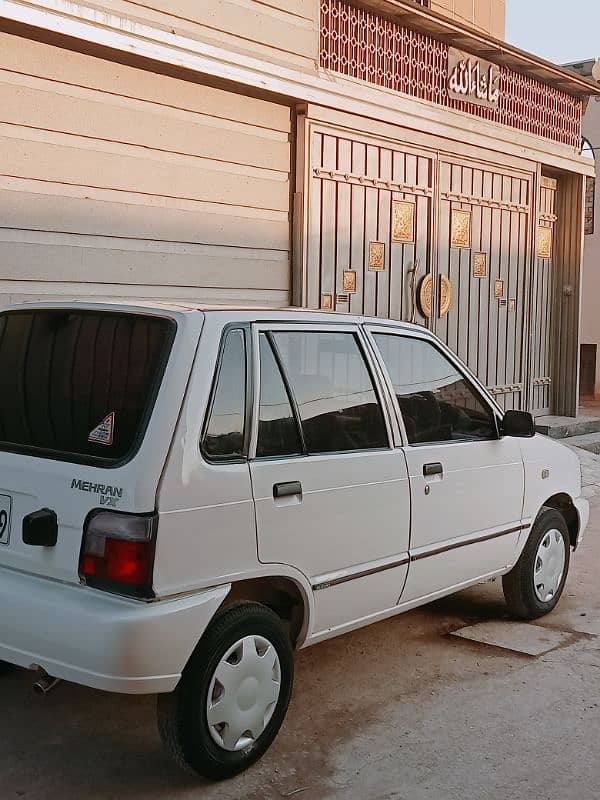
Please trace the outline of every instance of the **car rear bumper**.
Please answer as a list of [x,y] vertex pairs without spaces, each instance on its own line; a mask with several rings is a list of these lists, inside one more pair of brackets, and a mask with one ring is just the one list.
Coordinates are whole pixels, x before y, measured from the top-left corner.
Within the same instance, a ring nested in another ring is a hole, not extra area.
[[589,503],[587,499],[579,496],[574,502],[575,507],[577,511],[579,523],[576,547],[580,544],[583,539],[589,520],[590,514]]
[[82,586],[68,585],[0,568],[0,659],[26,668],[40,667],[52,676],[106,691],[135,694],[170,692],[176,687],[183,669],[202,634],[229,591],[228,585],[173,600],[149,603],[121,598]]

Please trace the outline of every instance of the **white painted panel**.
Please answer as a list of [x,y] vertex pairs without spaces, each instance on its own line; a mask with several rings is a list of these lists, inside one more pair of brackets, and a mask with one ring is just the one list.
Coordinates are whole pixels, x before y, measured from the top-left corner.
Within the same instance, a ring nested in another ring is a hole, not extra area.
[[[258,459],[250,463],[256,510],[260,560],[264,563],[285,563],[300,571],[314,582],[326,573],[353,568],[362,571],[369,569],[369,562],[399,558],[408,550],[410,517],[409,488],[404,457],[399,450],[385,452],[365,452],[279,459]],[[403,588],[405,571],[400,569],[378,572],[369,585],[373,594],[357,593],[352,603],[347,602],[350,584],[315,592],[315,600],[318,605],[312,632],[338,626],[395,604]],[[274,483],[298,481],[302,484],[302,498],[290,498],[290,502],[275,502],[273,494]]]
[[328,631],[346,623],[350,620],[356,620],[380,613],[391,606],[390,598],[396,599],[400,594],[404,585],[408,569],[407,564],[396,568],[380,572],[329,588],[320,590],[314,593],[316,627],[311,631],[313,636]]
[[[523,505],[524,471],[519,441],[510,437],[498,440],[429,444],[405,448],[411,484],[412,517],[411,540],[411,555],[416,551],[441,548],[463,537],[486,536],[520,526]],[[412,562],[402,601],[407,601],[442,589],[448,585],[448,574],[457,583],[503,568],[511,563],[520,531],[481,543],[454,549]],[[424,478],[425,464],[442,464],[443,474]]]

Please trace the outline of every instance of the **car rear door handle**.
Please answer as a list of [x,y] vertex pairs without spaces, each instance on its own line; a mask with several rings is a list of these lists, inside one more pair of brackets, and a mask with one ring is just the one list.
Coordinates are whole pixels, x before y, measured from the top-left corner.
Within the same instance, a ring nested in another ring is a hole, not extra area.
[[443,468],[442,464],[438,462],[424,464],[423,469],[423,475],[426,477],[430,477],[438,475],[443,475]]
[[298,481],[293,481],[291,482],[286,482],[274,484],[273,489],[273,495],[274,499],[279,499],[292,496],[302,496],[302,484]]

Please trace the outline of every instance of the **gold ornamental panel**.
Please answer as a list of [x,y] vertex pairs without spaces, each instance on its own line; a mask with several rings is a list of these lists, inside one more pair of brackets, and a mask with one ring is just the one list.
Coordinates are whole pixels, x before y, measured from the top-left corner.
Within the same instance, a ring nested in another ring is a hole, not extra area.
[[451,223],[451,246],[459,248],[471,248],[471,212],[459,209],[453,209]]
[[418,300],[419,298],[419,307],[422,314],[425,318],[430,318],[432,313],[432,294],[433,280],[431,274],[427,274],[422,280],[419,289]]
[[385,267],[385,243],[374,241],[369,242],[369,270],[374,271],[384,271]]
[[352,270],[345,270],[343,274],[343,291],[349,293],[356,293],[357,280],[356,277],[356,271]]
[[541,187],[546,189],[557,190],[557,180],[546,176],[542,176],[541,181]]
[[439,315],[441,319],[448,314],[452,304],[452,285],[450,280],[446,276],[442,275],[440,277],[440,284],[439,289],[440,293],[439,300]]
[[515,312],[516,310],[516,299],[512,298],[510,298],[508,304],[508,308],[509,312]]
[[553,231],[552,227],[540,225],[538,229],[538,257],[541,259],[552,259],[552,237]]
[[324,310],[333,310],[333,295],[330,293],[326,293],[322,295],[321,308]]
[[394,200],[393,205],[392,228],[392,241],[398,243],[413,243],[415,240],[415,203],[411,201],[399,200]]
[[504,280],[495,280],[494,295],[496,299],[500,299],[504,297]]
[[484,252],[477,252],[474,254],[473,271],[473,276],[476,278],[485,278],[487,275],[487,254]]

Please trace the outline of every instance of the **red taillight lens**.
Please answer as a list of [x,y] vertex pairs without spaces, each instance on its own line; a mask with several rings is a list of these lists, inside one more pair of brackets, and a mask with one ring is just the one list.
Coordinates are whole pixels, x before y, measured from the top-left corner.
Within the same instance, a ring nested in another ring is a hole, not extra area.
[[153,596],[152,587],[152,577],[157,527],[157,514],[138,515],[115,512],[99,511],[89,516],[85,526],[80,563],[80,575],[88,585],[111,590],[130,595],[148,597]]

